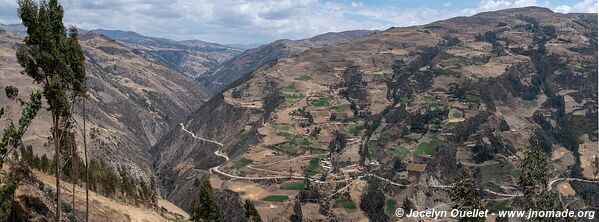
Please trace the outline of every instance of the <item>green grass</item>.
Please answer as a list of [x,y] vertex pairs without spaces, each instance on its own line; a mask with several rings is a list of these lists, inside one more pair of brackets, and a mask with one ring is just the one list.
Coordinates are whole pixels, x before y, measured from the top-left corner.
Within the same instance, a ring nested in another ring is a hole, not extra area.
[[282,186],[281,185],[281,189],[286,190],[302,190],[304,189],[306,185],[305,182],[301,181],[302,182],[291,182],[286,184]]
[[335,199],[333,206],[333,208],[342,208],[352,210],[357,208],[355,203],[350,199],[342,197],[340,198]]
[[368,152],[371,159],[376,159],[376,156],[378,151],[378,147],[376,143],[372,141],[369,141],[367,145],[368,147]]
[[349,124],[351,125],[347,125],[344,129],[343,127],[343,132],[349,135],[356,136],[358,136],[359,133],[362,128],[356,124]]
[[309,163],[309,164],[304,170],[304,174],[308,175],[309,176],[313,176],[317,174],[317,170],[319,166],[320,159],[318,158],[312,158]]
[[580,73],[582,73],[591,72],[592,70],[592,69],[584,67],[577,67],[575,70]]
[[239,169],[243,168],[248,165],[252,163],[254,161],[252,160],[243,158],[242,157],[239,161],[234,164],[234,168]]
[[289,197],[286,195],[270,195],[263,198],[264,201],[277,202],[283,202],[289,200]]
[[430,134],[430,142],[423,142],[419,144],[419,145],[414,152],[415,157],[416,156],[422,156],[431,155],[437,150],[440,145],[442,145],[442,141],[437,138],[436,134],[432,134],[431,136]]
[[296,86],[294,85],[290,85],[282,87],[282,91],[284,92],[291,93],[296,93],[300,91],[296,88]]
[[468,101],[473,102],[479,102],[481,98],[480,96],[474,95],[469,95],[469,94],[465,96]]
[[525,107],[528,108],[533,108],[537,106],[537,102],[534,100],[525,100],[524,103]]
[[504,201],[497,202],[497,203],[493,205],[492,210],[493,212],[504,211],[502,210],[507,210],[510,205],[511,205],[511,201],[509,200],[502,200]]
[[330,100],[334,99],[330,97],[320,97],[322,98],[318,98],[318,100],[312,102],[312,106],[313,105],[317,107],[329,106],[330,104]]
[[380,138],[385,141],[388,141],[391,137],[391,133],[389,131],[385,131],[382,133],[381,134]]
[[411,140],[412,140],[416,141],[420,139],[422,135],[418,133],[413,133],[409,134],[403,137],[410,139]]
[[295,80],[304,81],[308,81],[312,79],[312,77],[305,75],[301,75],[303,76],[296,77]]
[[453,114],[452,112],[452,117],[455,118],[459,118],[463,117],[462,113],[458,112],[454,112]]
[[397,208],[397,201],[393,199],[387,199],[385,203],[386,210],[387,214],[392,214],[393,216]]
[[393,155],[395,155],[401,157],[405,157],[409,155],[410,151],[408,149],[404,148],[394,148],[392,151]]

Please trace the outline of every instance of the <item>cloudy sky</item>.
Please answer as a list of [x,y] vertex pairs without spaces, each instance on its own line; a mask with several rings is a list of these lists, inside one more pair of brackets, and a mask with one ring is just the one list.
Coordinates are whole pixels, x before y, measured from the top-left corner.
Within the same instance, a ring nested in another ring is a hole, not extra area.
[[[327,32],[361,29],[376,29],[383,30],[393,26],[405,26],[423,24],[433,21],[463,15],[470,15],[483,11],[535,5],[546,7],[558,12],[598,12],[597,0],[423,0],[244,0],[73,0],[60,0],[65,9],[65,22],[86,29],[94,29],[99,28],[108,29],[131,30],[145,35],[163,37],[180,40],[187,39],[197,39],[221,43],[264,43],[283,38],[292,39],[300,39]],[[0,23],[9,24],[19,22],[16,12],[16,0],[0,0]]]

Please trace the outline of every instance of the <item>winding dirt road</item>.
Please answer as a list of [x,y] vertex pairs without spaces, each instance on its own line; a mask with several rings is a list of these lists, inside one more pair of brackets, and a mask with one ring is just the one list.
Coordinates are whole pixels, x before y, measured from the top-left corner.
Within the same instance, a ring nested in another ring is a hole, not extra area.
[[[246,180],[260,180],[283,179],[295,179],[302,180],[306,177],[296,175],[278,176],[252,177],[239,176],[233,175],[220,171],[219,168],[231,159],[219,149],[214,152],[214,154],[225,159],[226,161],[217,166],[210,168],[211,172],[235,179]],[[367,177],[373,177],[386,182],[391,185],[401,187],[416,187],[412,184],[400,184],[374,174],[365,174],[354,179],[361,179]],[[587,180],[576,178],[557,178],[550,181],[548,185],[548,190],[551,191],[554,183],[561,181],[576,181],[590,183],[599,183],[599,181]],[[478,190],[499,196],[511,198],[523,196],[524,195],[519,192],[511,194],[507,193],[501,193],[487,189],[479,188]],[[193,132],[188,131],[182,123],[180,123],[182,130],[190,134],[194,138],[207,142],[213,143],[223,147],[224,145],[219,142],[196,136]],[[346,182],[352,180],[352,178],[348,178],[334,181],[322,181],[312,178],[308,178],[312,182],[321,184]],[[453,188],[453,186],[447,185],[435,185],[429,184],[428,187],[435,188],[448,189]],[[252,167],[249,168],[262,171],[270,171],[268,170]],[[271,171],[276,173],[280,173],[282,172]]]

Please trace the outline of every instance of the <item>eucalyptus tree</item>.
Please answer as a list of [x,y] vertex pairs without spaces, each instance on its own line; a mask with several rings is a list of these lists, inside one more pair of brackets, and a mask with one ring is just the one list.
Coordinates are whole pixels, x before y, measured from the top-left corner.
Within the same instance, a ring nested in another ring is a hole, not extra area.
[[24,40],[24,44],[17,49],[17,61],[24,68],[22,74],[29,76],[38,84],[42,85],[42,93],[45,99],[52,118],[51,141],[54,146],[56,164],[54,170],[56,178],[56,221],[61,221],[60,150],[63,129],[70,125],[73,101],[85,93],[85,78],[86,78],[83,52],[78,42],[78,33],[76,27],[65,28],[63,21],[64,11],[58,0],[42,0],[38,2],[31,0],[18,0],[18,14],[27,30],[27,35]]

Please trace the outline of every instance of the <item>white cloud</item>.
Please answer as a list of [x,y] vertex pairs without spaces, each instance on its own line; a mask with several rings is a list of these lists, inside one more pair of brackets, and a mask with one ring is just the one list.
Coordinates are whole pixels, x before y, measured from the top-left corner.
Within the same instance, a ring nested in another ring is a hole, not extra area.
[[[82,28],[89,29],[97,28],[131,30],[147,35],[179,39],[198,39],[223,43],[262,43],[284,38],[300,39],[327,32],[361,29],[386,29],[392,26],[405,26],[422,24],[461,15],[471,15],[479,12],[534,5],[549,7],[561,12],[588,12],[597,10],[597,0],[583,0],[573,5],[561,5],[553,8],[546,0],[542,2],[535,0],[482,0],[475,7],[464,9],[451,9],[452,0],[444,0],[443,7],[436,5],[429,7],[407,8],[392,4],[377,6],[356,0],[332,1],[310,0],[301,1],[293,0],[176,0],[168,1],[154,0],[61,0],[65,10],[65,21],[69,24],[76,24]],[[15,11],[16,5],[14,0],[0,0],[0,23],[13,23],[18,21]]]
[[583,0],[571,6],[565,5],[560,5],[554,8],[556,12],[565,13],[575,12],[592,13],[597,13],[598,11],[598,2],[595,0]]

